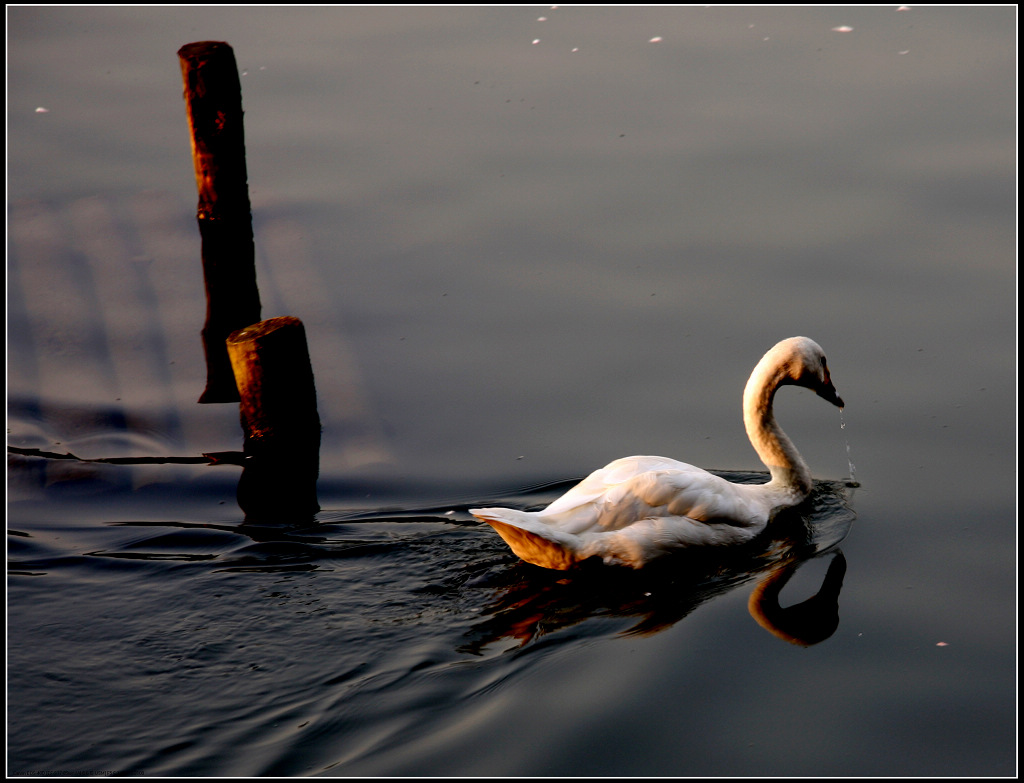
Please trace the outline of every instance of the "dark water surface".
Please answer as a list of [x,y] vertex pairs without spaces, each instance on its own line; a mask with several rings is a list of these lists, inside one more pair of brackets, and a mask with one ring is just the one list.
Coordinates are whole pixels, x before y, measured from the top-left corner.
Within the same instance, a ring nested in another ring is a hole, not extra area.
[[[1016,768],[1016,8],[848,8],[8,8],[8,770],[9,774],[270,775],[1014,775]],[[235,499],[241,469],[201,457],[242,448],[237,406],[195,404],[206,379],[199,333],[204,311],[193,177],[176,49],[203,39],[230,41],[240,64],[263,316],[295,315],[306,324],[323,428],[317,517],[248,524]],[[822,343],[846,408],[842,415],[801,389],[780,392],[777,415],[819,479],[814,497],[751,546],[710,558],[687,554],[649,572],[550,574],[521,563],[466,510],[477,505],[541,506],[588,471],[629,453],[665,454],[751,482],[764,479],[739,421],[741,389],[753,365],[775,341],[802,333]]]

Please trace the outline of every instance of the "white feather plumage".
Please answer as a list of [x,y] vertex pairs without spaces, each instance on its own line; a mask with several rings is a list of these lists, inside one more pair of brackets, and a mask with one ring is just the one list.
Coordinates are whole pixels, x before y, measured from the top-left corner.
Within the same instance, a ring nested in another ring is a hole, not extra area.
[[777,388],[789,384],[807,387],[840,408],[844,404],[833,387],[822,348],[806,337],[796,337],[781,341],[765,354],[752,373],[744,391],[743,406],[745,426],[752,445],[771,472],[771,481],[761,485],[737,484],[686,463],[662,457],[635,456],[619,459],[596,471],[541,511],[531,512],[502,508],[470,509],[473,515],[492,526],[521,559],[546,568],[565,569],[590,558],[599,556],[605,563],[639,568],[662,555],[687,547],[736,545],[751,540],[763,530],[776,511],[799,504],[811,491],[811,474],[796,449],[775,422],[772,405]]

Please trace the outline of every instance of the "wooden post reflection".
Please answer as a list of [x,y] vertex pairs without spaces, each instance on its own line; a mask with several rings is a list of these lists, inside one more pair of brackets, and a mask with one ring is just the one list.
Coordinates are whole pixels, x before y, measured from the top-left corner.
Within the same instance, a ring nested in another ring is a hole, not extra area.
[[240,84],[233,50],[226,42],[205,41],[185,45],[178,51],[184,83],[184,94],[191,131],[193,160],[199,197],[197,217],[202,243],[202,256],[207,302],[206,320],[201,333],[207,362],[207,386],[198,401],[204,403],[237,401],[239,397],[225,347],[225,340],[232,332],[261,320],[261,307],[255,274],[253,232],[247,182]]
[[226,343],[241,399],[240,414],[244,435],[245,465],[238,489],[238,499],[247,521],[289,521],[310,516],[319,511],[316,489],[321,429],[317,408],[314,378],[309,357],[304,326],[297,317],[278,317],[261,322],[232,333]]

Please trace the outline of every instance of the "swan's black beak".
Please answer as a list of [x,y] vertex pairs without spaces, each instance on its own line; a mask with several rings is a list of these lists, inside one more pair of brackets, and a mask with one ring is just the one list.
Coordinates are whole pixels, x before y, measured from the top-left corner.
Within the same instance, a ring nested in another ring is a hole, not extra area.
[[836,391],[830,380],[816,390],[818,396],[840,408],[845,408],[845,403]]

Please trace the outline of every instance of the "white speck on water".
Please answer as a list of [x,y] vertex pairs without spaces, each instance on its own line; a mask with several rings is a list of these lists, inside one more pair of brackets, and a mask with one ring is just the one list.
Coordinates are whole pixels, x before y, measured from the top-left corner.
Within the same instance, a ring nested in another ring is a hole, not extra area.
[[905,55],[909,54],[909,50],[902,50],[897,53],[900,55]]
[[900,12],[909,11],[911,7],[906,5],[902,5],[898,7],[897,6],[896,11]]
[[942,647],[948,646],[948,643],[944,642],[938,642],[935,646]]
[[843,25],[845,26],[840,26],[831,28],[832,31],[846,33],[851,32],[855,29],[853,27]]
[[50,110],[44,107],[40,107],[35,108],[35,113],[49,113]]
[[538,17],[537,21],[539,22],[543,22],[548,20],[548,18],[543,16],[539,17]]
[[574,47],[571,51],[573,53],[580,51],[578,47]]
[[663,38],[660,36],[656,36],[649,39],[649,43],[659,43],[663,41]]
[[536,45],[540,43],[540,39],[534,39],[532,42],[533,45]]

